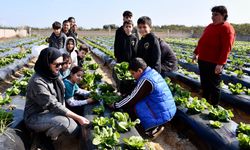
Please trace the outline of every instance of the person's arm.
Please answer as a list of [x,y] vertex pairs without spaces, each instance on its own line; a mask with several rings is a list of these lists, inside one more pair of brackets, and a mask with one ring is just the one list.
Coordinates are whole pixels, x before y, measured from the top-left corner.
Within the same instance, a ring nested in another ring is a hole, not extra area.
[[78,115],[75,113],[69,110],[66,114],[66,116],[67,116],[77,121],[80,125],[89,124],[89,120],[79,115]]
[[153,88],[153,86],[151,82],[147,80],[141,80],[137,85],[130,95],[129,95],[125,98],[119,102],[114,103],[113,107],[116,108],[121,108],[127,106],[132,106],[150,94]]
[[137,37],[135,40],[134,51],[133,57],[136,57],[137,55],[138,41]]
[[85,96],[89,96],[90,95],[90,91],[85,90],[80,88],[79,87],[75,93],[76,94],[82,95]]
[[156,70],[156,71],[160,73],[161,71],[161,51],[158,39],[156,38],[155,37],[154,41],[151,54],[151,62],[152,68]]
[[75,100],[74,97],[70,97],[72,98],[66,99],[67,104],[68,104],[73,107],[78,106],[80,106],[85,105],[89,103],[88,101],[90,101],[88,99],[84,100]]
[[227,28],[225,27],[222,32],[222,38],[221,36],[222,40],[221,38],[222,42],[222,47],[221,51],[219,55],[219,60],[218,65],[224,65],[224,64],[227,60],[228,57],[233,45],[235,37],[234,31],[228,27]]
[[120,36],[121,32],[120,34],[119,29],[117,29],[115,34],[114,47],[114,54],[116,59],[119,60],[120,60],[119,45],[120,40]]

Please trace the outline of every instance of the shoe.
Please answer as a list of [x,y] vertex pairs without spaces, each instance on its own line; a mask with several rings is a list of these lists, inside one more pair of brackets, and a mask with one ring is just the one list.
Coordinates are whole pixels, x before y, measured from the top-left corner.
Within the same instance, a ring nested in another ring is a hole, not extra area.
[[149,137],[151,140],[155,140],[164,130],[164,126],[160,126],[158,127],[157,127],[154,129],[148,132],[145,133],[149,136]]

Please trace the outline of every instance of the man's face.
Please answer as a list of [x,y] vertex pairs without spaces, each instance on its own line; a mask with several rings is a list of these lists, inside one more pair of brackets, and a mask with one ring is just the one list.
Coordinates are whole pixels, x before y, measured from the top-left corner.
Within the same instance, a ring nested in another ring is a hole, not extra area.
[[63,24],[63,28],[64,32],[68,32],[70,28],[70,24],[71,23],[67,22]]
[[70,22],[70,27],[73,27],[75,24],[75,19],[71,19]]
[[53,31],[56,36],[60,36],[61,29],[60,28],[58,29],[53,29]]
[[142,37],[143,35],[143,37],[151,32],[151,27],[147,24],[139,24],[138,26],[139,32],[141,35]]
[[131,35],[132,34],[133,26],[132,24],[125,24],[123,28],[125,32],[127,35]]
[[123,22],[127,21],[132,20],[132,16],[124,16],[123,18]]
[[76,24],[72,26],[72,30],[74,31],[78,31],[76,30],[78,29]]
[[136,80],[139,79],[143,72],[143,70],[141,69],[136,70],[138,71],[129,70],[131,74]]

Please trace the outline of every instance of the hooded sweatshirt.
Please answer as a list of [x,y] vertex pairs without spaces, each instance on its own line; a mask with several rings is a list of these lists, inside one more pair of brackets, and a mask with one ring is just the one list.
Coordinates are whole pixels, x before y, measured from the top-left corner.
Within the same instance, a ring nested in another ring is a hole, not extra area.
[[[78,63],[76,49],[76,43],[74,38],[72,37],[67,37],[64,47],[65,48],[60,49],[60,51],[63,55],[63,53],[70,55],[72,60],[72,64],[75,64],[73,65],[78,66]],[[73,51],[69,52],[67,49],[67,44],[69,39],[70,40],[71,38],[74,42],[74,46]]]

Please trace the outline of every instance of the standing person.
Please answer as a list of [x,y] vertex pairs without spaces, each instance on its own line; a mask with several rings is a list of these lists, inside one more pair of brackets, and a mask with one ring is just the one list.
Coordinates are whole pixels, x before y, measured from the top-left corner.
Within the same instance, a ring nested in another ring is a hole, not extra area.
[[58,78],[61,65],[63,60],[61,53],[57,49],[49,47],[42,50],[35,65],[35,73],[30,79],[27,87],[26,102],[24,112],[24,119],[26,126],[36,132],[44,132],[53,140],[57,140],[61,135],[68,136],[76,135],[79,131],[79,127],[75,121],[77,121],[80,125],[89,124],[89,121],[85,118],[74,113],[65,107],[64,98],[64,87],[62,81]]
[[212,15],[212,19],[213,23],[209,24],[205,29],[202,35],[194,52],[193,60],[198,59],[198,62],[200,73],[201,84],[203,92],[203,97],[209,100],[213,105],[217,105],[220,99],[220,87],[219,87],[221,80],[221,76],[223,69],[233,45],[235,38],[235,32],[233,27],[226,21],[228,17],[227,10],[225,6],[216,6],[211,9]]
[[72,27],[71,31],[78,40],[77,28],[78,30],[77,24],[74,24]]
[[137,80],[137,84],[132,93],[125,98],[118,102],[112,104],[111,107],[116,108],[127,108],[131,112],[135,111],[136,116],[141,120],[141,123],[148,136],[153,139],[157,137],[164,129],[163,125],[165,124],[173,118],[176,112],[176,106],[171,92],[167,84],[160,74],[152,68],[148,67],[146,63],[143,59],[139,58],[134,58],[136,59],[131,60],[129,64],[129,70],[133,77]]
[[68,20],[64,20],[63,23],[62,32],[68,37],[73,37],[75,40],[76,42],[77,38],[73,32],[72,34],[71,28],[71,24]]
[[161,50],[158,38],[156,37],[154,33],[151,32],[152,24],[152,22],[150,18],[146,16],[143,16],[138,19],[137,23],[139,30],[139,32],[141,35],[142,36],[138,43],[137,52],[137,57],[143,58],[147,65],[154,69],[158,72],[161,73]]
[[61,32],[61,23],[56,21],[52,24],[53,32],[49,38],[49,47],[53,47],[58,49],[63,48],[66,38],[66,35],[65,34]]
[[136,57],[136,51],[138,40],[138,38],[133,34],[132,33],[133,28],[133,24],[132,20],[127,20],[129,21],[124,21],[123,26],[124,34],[123,38],[120,38],[116,41],[118,45],[116,47],[114,51],[115,56],[118,63],[120,63],[124,61],[127,62],[129,62],[131,59]]
[[[120,47],[121,49],[121,47],[124,48],[120,45],[122,45],[125,43],[123,42],[127,35],[126,34],[124,30],[123,24],[122,26],[117,29],[115,34],[114,47],[114,51],[117,52],[121,51]],[[124,11],[123,16],[123,22],[128,21],[132,21],[132,19],[133,15],[131,11]],[[137,38],[138,40],[139,38],[139,36],[136,28],[133,28],[132,32]]]
[[72,28],[76,23],[75,18],[73,17],[69,17],[68,20],[70,23],[70,28]]
[[76,43],[74,38],[72,37],[68,37],[66,40],[65,45],[64,47],[66,48],[60,49],[60,51],[63,55],[64,53],[70,55],[71,57],[72,63],[72,67],[74,66],[78,66],[78,62],[76,50]]
[[78,37],[78,35],[76,31],[77,31],[77,26],[76,21],[74,17],[69,17],[68,20],[70,24],[70,30],[73,35],[74,33],[75,39],[75,41]]
[[161,51],[161,74],[164,79],[167,76],[171,76],[171,72],[175,71],[179,68],[177,66],[178,62],[177,58],[175,54],[171,48],[166,42],[159,38],[159,42]]

